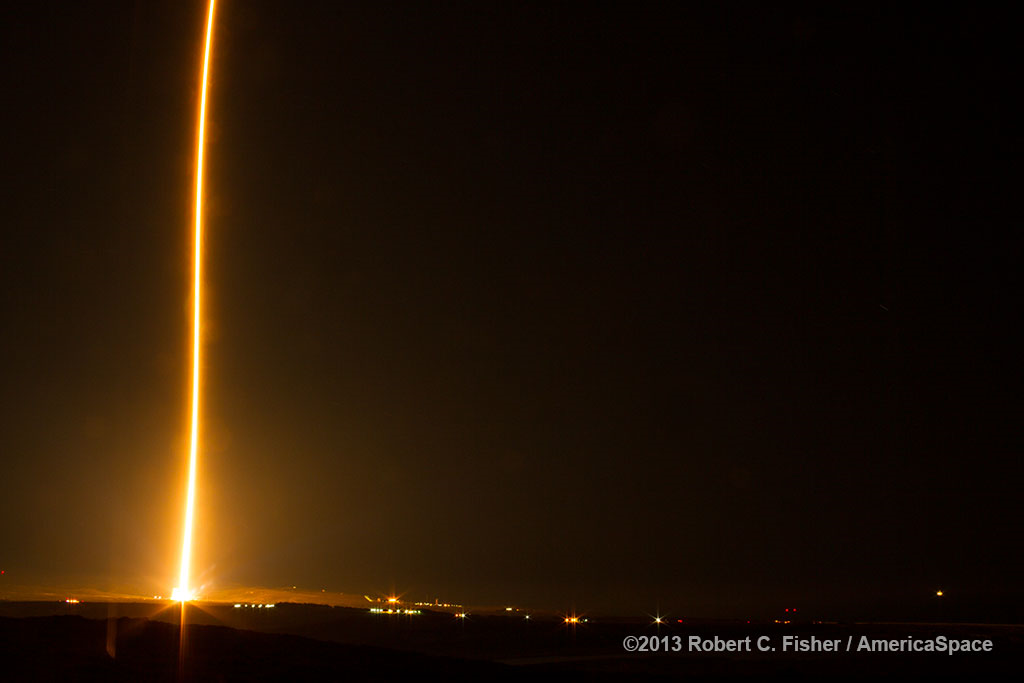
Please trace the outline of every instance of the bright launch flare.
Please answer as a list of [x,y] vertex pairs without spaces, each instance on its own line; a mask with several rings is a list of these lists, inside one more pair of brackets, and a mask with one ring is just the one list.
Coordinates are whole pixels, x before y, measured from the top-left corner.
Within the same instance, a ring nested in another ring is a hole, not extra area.
[[179,584],[173,590],[171,597],[175,600],[184,602],[195,598],[195,591],[190,585],[189,572],[190,568],[194,506],[197,468],[197,449],[199,418],[200,340],[200,306],[203,181],[204,135],[208,76],[210,59],[215,0],[210,0],[207,21],[202,72],[197,145],[194,244],[194,293],[193,350],[191,417],[191,429],[188,482],[187,488]]

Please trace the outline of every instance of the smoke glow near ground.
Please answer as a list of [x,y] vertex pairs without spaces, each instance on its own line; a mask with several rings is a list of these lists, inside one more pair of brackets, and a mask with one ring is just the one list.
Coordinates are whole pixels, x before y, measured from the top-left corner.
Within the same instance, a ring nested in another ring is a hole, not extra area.
[[201,286],[201,263],[203,184],[204,139],[208,76],[210,59],[215,0],[211,0],[208,11],[201,82],[200,106],[198,120],[194,246],[193,351],[191,417],[191,428],[188,481],[185,506],[184,525],[179,582],[172,592],[173,600],[186,601],[196,597],[195,590],[190,586],[189,569],[190,571],[193,519],[197,470],[197,449],[199,421],[200,354]]

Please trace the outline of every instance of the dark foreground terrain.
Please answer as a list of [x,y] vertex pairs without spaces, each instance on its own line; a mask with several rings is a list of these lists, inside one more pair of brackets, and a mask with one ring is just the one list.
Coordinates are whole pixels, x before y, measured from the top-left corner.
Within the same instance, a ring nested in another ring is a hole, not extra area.
[[[279,605],[271,610],[238,609],[226,604],[190,607],[185,631],[183,664],[179,664],[180,611],[166,605],[97,603],[68,606],[51,603],[0,603],[0,680],[221,681],[274,680],[396,680],[410,677],[481,681],[569,679],[604,680],[733,679],[772,676],[860,679],[926,677],[933,678],[1016,679],[1024,662],[1024,627],[1008,625],[946,624],[819,624],[673,623],[658,627],[642,621],[594,620],[573,627],[552,616],[526,620],[517,616],[473,615],[463,621],[445,613],[425,613],[414,617],[370,614],[363,610],[306,605]],[[992,651],[959,654],[888,652],[780,652],[784,635],[857,642],[861,638],[913,638],[991,639]],[[777,652],[688,652],[686,645],[693,634],[709,639],[769,638]],[[684,645],[682,652],[625,653],[622,640],[630,635],[679,637]]]

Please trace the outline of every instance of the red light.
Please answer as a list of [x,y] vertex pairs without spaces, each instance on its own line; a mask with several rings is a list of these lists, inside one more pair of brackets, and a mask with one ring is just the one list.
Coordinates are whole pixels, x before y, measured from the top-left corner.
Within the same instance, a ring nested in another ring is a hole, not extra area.
[[789,608],[786,608],[785,611],[788,612],[790,611]]
[[683,623],[683,620],[681,619],[677,619],[677,623]]

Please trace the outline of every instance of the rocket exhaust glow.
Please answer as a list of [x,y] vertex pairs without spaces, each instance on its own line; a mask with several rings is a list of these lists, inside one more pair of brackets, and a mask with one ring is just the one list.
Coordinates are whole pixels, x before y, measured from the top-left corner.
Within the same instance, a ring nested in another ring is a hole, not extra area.
[[179,583],[173,590],[172,599],[184,602],[195,598],[194,588],[189,587],[194,504],[196,488],[200,382],[200,343],[201,263],[203,184],[204,135],[208,76],[210,59],[215,0],[210,0],[207,21],[202,71],[200,105],[198,121],[194,241],[194,297],[192,389],[191,408],[191,428],[188,479],[185,507],[184,526]]

